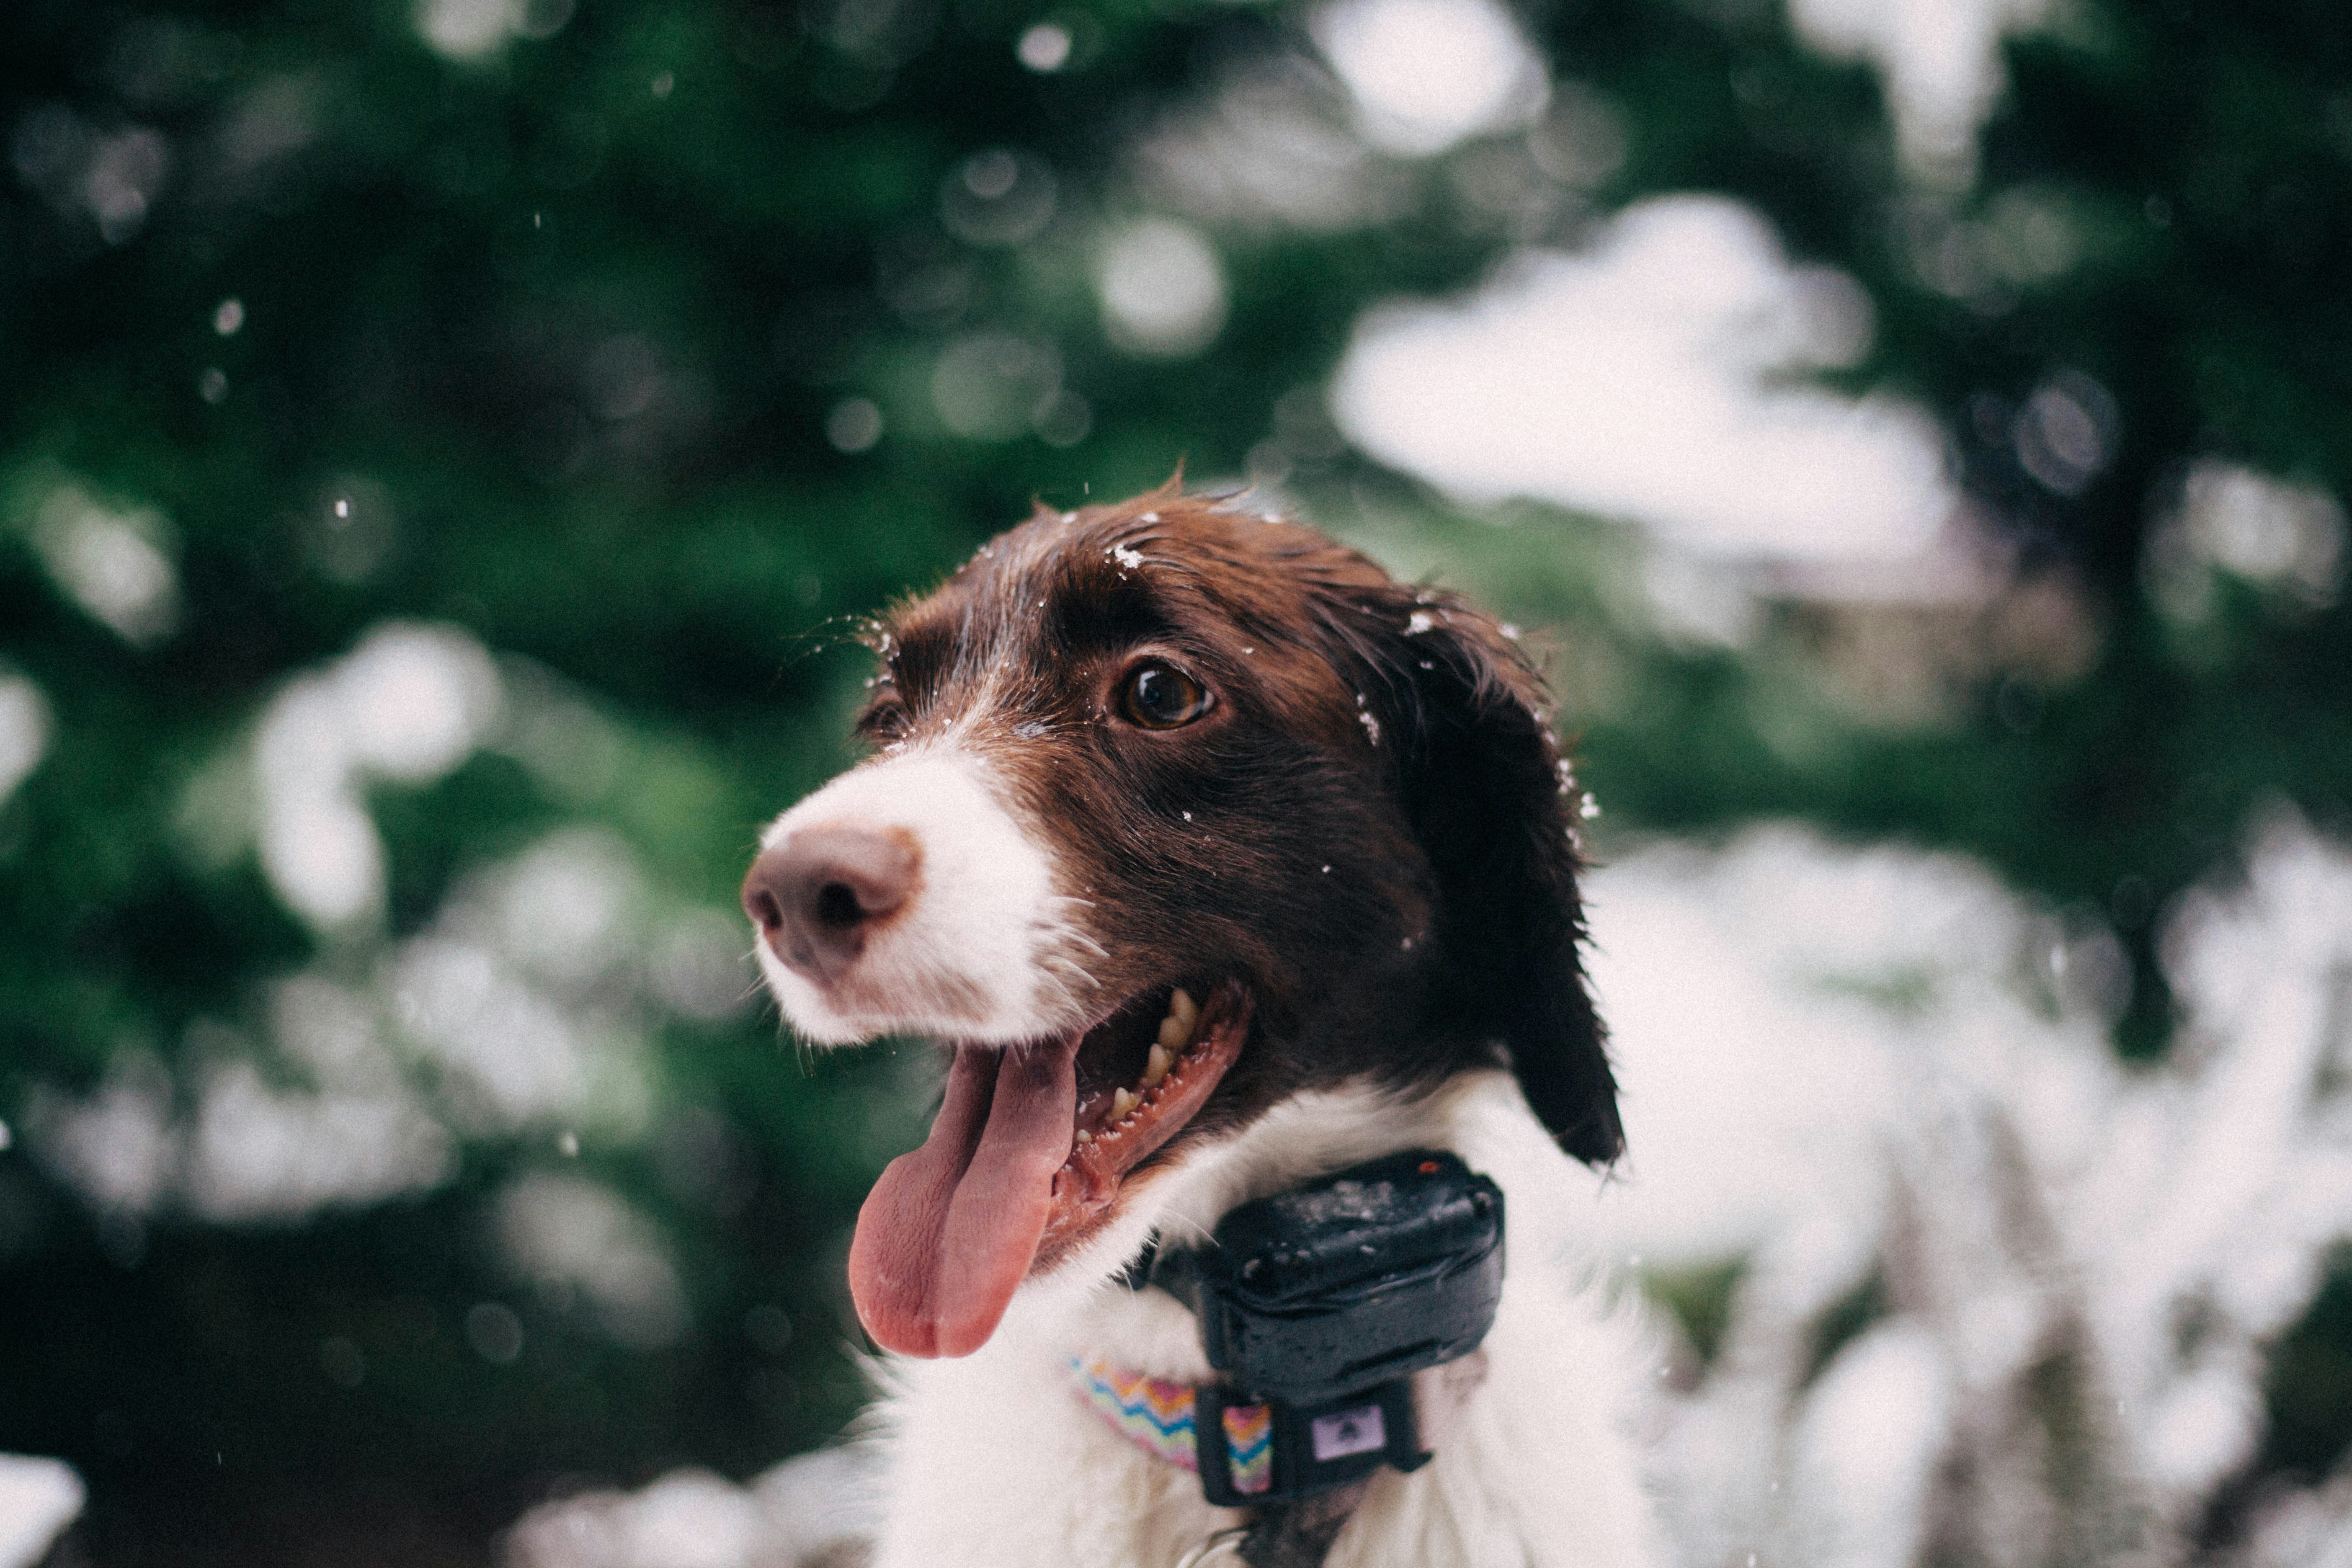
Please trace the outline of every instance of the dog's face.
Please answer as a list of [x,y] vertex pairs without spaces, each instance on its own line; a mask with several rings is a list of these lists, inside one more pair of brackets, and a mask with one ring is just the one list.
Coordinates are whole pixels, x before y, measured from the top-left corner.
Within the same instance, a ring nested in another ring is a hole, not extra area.
[[1022,1280],[1066,1260],[1177,1170],[1303,1091],[1368,1079],[1405,1089],[1507,1061],[1537,1112],[1572,1154],[1604,1162],[1621,1146],[1612,1082],[1580,973],[1570,799],[1533,670],[1495,624],[1449,597],[1400,588],[1371,563],[1310,531],[1181,496],[1172,486],[1124,505],[1037,516],[988,545],[940,591],[893,614],[873,640],[882,666],[858,728],[877,752],[772,824],[744,889],[764,975],[801,1034],[831,1044],[908,1032],[937,1037],[952,1052],[945,1100],[928,1142],[886,1171],[862,1213],[850,1256],[853,1296],[877,1342],[909,1354],[963,1354],[986,1341]]

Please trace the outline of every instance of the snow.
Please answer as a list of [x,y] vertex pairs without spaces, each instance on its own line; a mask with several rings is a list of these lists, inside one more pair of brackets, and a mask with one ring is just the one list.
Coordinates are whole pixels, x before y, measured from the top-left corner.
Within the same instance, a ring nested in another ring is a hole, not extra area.
[[1670,545],[1710,557],[1886,560],[1921,553],[1958,503],[1944,468],[1944,437],[1926,410],[1889,396],[1854,398],[1792,380],[1792,373],[1856,363],[1872,335],[1868,297],[1842,272],[1791,264],[1753,209],[1720,196],[1661,196],[1625,209],[1579,252],[1523,251],[1471,297],[1453,303],[1389,306],[1363,316],[1334,382],[1329,405],[1341,430],[1366,453],[1475,502],[1523,496],[1641,523]]
[[315,926],[335,931],[378,917],[384,890],[383,848],[362,798],[371,777],[423,784],[447,773],[486,739],[502,715],[503,693],[497,668],[478,641],[454,626],[389,621],[371,630],[350,653],[320,672],[297,678],[274,698],[261,715],[253,744],[260,799],[257,832],[264,869],[283,901]]
[[475,62],[494,58],[514,37],[542,40],[562,30],[574,13],[574,0],[418,0],[415,9],[415,24],[421,37],[445,58],[458,62]]
[[409,1095],[395,1088],[382,1093],[282,1093],[271,1089],[250,1063],[238,1061],[211,1068],[202,1079],[200,1107],[187,1143],[186,1203],[196,1215],[216,1222],[298,1221],[328,1205],[359,1205],[437,1186],[456,1173],[457,1155],[449,1132]]
[[4,804],[39,764],[47,752],[53,730],[51,712],[39,687],[29,679],[0,669],[0,806]]
[[[630,748],[616,726],[543,671],[519,661],[502,673],[469,637],[447,628],[394,624],[372,631],[348,657],[297,678],[265,707],[250,738],[252,789],[236,756],[199,773],[183,816],[194,848],[222,864],[256,841],[288,904],[312,916],[333,940],[310,965],[276,977],[245,1012],[193,1024],[173,1068],[150,1051],[119,1053],[104,1082],[80,1095],[35,1082],[20,1121],[26,1147],[102,1214],[130,1222],[173,1210],[226,1225],[275,1225],[438,1188],[452,1179],[467,1141],[562,1132],[615,1146],[641,1142],[657,1129],[659,1100],[650,1034],[665,1015],[723,1018],[747,1005],[751,979],[740,915],[657,889],[625,843],[601,827],[559,828],[504,860],[467,869],[423,931],[389,942],[370,911],[381,896],[381,847],[357,786],[372,776],[432,777],[492,743],[514,756],[560,800],[593,799],[615,782]],[[683,1321],[673,1270],[657,1247],[643,1247],[588,1297],[605,1330],[625,1342],[666,1342]],[[342,850],[379,870],[335,886],[336,866],[287,855],[305,812],[334,817]]]
[[[1613,1255],[1669,1270],[1738,1263],[1731,1319],[1717,1362],[1667,1412],[1662,1481],[1687,1561],[1716,1562],[1762,1544],[1787,1561],[1905,1563],[1920,1531],[2108,1562],[2189,1526],[2261,1441],[2265,1347],[2309,1306],[2329,1246],[2352,1237],[2352,1093],[2346,1089],[2342,977],[2352,962],[2352,856],[2281,809],[2251,831],[2243,886],[2203,889],[2180,902],[2164,928],[2167,973],[2185,1010],[2185,1044],[2162,1069],[2126,1071],[2104,1039],[2113,998],[2064,954],[2100,944],[1963,860],[1886,847],[1853,849],[1791,827],[1755,829],[1718,850],[1661,844],[1626,856],[1591,878],[1595,976],[1620,1064],[1631,1157],[1596,1212]],[[1874,1291],[1876,1318],[1815,1373],[1808,1360],[1837,1310]],[[1969,1492],[1918,1481],[1928,1473],[1974,1476]]]
[[1339,0],[1316,14],[1309,24],[1317,42],[1356,100],[1359,132],[1375,147],[1409,156],[1435,153],[1474,134],[1525,125],[1539,116],[1548,97],[1545,67],[1506,10],[1488,0]]
[[1929,186],[1964,189],[1975,177],[1975,137],[1992,110],[2006,82],[2000,49],[2005,37],[2030,31],[2043,24],[2053,8],[2050,0],[1791,0],[1790,20],[1801,39],[1832,58],[1868,59],[1883,76],[1899,150],[1909,173]]
[[120,1052],[110,1063],[106,1079],[88,1099],[70,1100],[47,1085],[35,1084],[28,1097],[23,1119],[27,1141],[43,1163],[98,1208],[138,1216],[154,1210],[176,1179],[181,1159],[180,1138],[171,1121],[171,1081],[167,1071],[151,1052]]
[[493,1203],[493,1228],[501,1252],[518,1280],[541,1288],[573,1289],[585,1298],[605,1332],[617,1342],[645,1350],[676,1343],[689,1324],[686,1296],[657,1226],[611,1189],[578,1177],[532,1172],[509,1184]]
[[72,1468],[54,1459],[0,1454],[0,1568],[32,1568],[46,1556],[56,1539],[79,1516],[85,1498],[84,1485]]
[[1869,1331],[1836,1359],[1802,1405],[1790,1438],[1797,1454],[1795,1468],[1817,1481],[1804,1495],[1805,1510],[1793,1531],[1811,1568],[1890,1568],[1915,1561],[1922,1541],[1932,1468],[1938,1458],[1955,1395],[1955,1371],[1935,1336],[1918,1325],[1898,1321]]
[[2342,590],[2346,562],[2346,518],[2335,496],[2319,488],[2288,481],[2246,467],[2207,459],[2192,467],[2183,484],[2179,503],[2168,512],[2147,541],[2143,571],[2156,605],[2177,621],[2204,620],[2216,606],[2215,576],[2225,572],[2303,608],[2323,608],[2336,603]]
[[740,1488],[699,1468],[675,1470],[636,1493],[601,1491],[542,1506],[527,1514],[506,1538],[504,1568],[792,1568],[795,1564],[855,1560],[831,1554],[868,1534],[879,1520],[877,1472],[866,1450],[849,1447],[819,1451],[787,1461]]
[[135,646],[150,646],[176,631],[182,612],[177,569],[169,554],[171,529],[161,514],[149,508],[118,509],[98,500],[76,484],[63,483],[51,491],[34,520],[31,536],[37,553],[57,586],[88,614]]

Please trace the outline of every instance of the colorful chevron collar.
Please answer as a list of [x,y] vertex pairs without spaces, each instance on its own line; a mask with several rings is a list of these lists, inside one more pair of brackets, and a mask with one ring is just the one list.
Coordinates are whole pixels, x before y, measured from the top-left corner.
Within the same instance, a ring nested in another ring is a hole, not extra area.
[[[1200,1467],[1194,1386],[1118,1370],[1102,1358],[1071,1357],[1068,1362],[1079,1396],[1135,1444],[1159,1458],[1196,1472]],[[1211,1441],[1224,1467],[1230,1488],[1217,1489],[1249,1498],[1265,1493],[1273,1483],[1273,1409],[1267,1405],[1234,1405],[1219,1409],[1216,1426],[1223,1442]]]

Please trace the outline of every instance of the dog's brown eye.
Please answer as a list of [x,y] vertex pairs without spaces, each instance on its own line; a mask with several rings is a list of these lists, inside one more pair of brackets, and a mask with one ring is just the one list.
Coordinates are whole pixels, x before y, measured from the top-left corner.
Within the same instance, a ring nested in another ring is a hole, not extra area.
[[910,717],[903,702],[894,695],[886,692],[874,699],[856,721],[854,729],[864,739],[876,743],[885,743],[901,737],[908,726]]
[[1159,730],[1171,729],[1191,723],[1202,716],[1209,706],[1209,696],[1199,683],[1180,670],[1163,663],[1145,663],[1128,673],[1118,697],[1121,715],[1139,727]]

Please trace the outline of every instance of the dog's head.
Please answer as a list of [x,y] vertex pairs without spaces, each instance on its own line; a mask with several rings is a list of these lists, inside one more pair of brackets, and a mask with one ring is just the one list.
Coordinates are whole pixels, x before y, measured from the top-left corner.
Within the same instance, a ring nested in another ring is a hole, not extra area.
[[1612,1078],[1581,972],[1572,804],[1538,675],[1503,628],[1454,597],[1400,586],[1369,560],[1307,529],[1183,496],[1171,485],[1123,505],[1038,514],[985,547],[935,594],[900,607],[876,631],[880,669],[858,728],[877,752],[777,819],[744,886],[763,972],[793,1024],[812,1041],[845,1044],[889,1032],[932,1035],[952,1050],[944,1103],[927,1142],[886,1171],[861,1214],[849,1265],[859,1313],[878,1343],[912,1354],[965,1354],[988,1338],[1022,1280],[1068,1259],[1167,1174],[1235,1137],[1291,1096],[1365,1079],[1411,1091],[1469,1069],[1507,1064],[1542,1122],[1572,1155],[1604,1163],[1622,1147]]

